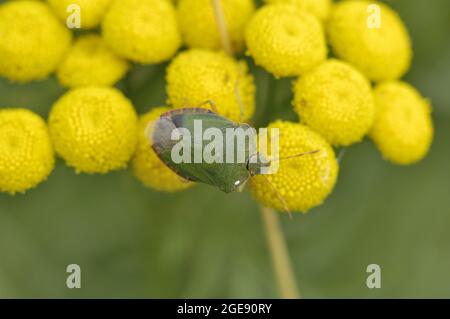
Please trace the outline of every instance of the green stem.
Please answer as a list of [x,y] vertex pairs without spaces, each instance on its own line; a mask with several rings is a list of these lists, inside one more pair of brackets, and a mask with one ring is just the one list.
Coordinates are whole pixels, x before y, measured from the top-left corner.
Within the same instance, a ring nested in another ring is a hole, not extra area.
[[131,83],[131,81],[132,71],[130,70],[125,76],[124,80],[123,78],[124,92],[125,94],[130,100],[133,95],[133,87]]
[[[290,260],[287,248],[278,219],[278,215],[270,209],[262,207],[261,212],[265,228],[264,227],[272,259],[273,266],[281,297],[287,299],[301,298],[298,289]],[[220,0],[211,0],[214,10],[216,23],[218,28],[223,48],[226,53],[232,56],[233,52]],[[273,107],[276,100],[276,82],[272,75],[268,74],[268,78],[267,97],[265,105],[263,121],[268,121]]]
[[227,28],[225,19],[220,0],[211,0],[215,16],[215,19],[220,36],[222,46],[224,50],[227,54],[231,56],[233,55],[233,51],[232,47]]
[[278,217],[278,213],[269,208],[261,207],[261,213],[262,217],[267,240],[272,260],[273,268],[276,277],[277,283],[281,298],[288,299],[297,299],[301,298],[300,295],[287,247]]
[[276,99],[276,90],[277,82],[271,74],[266,73],[265,76],[267,77],[265,102],[258,104],[263,106],[258,110],[257,114],[257,118],[255,122],[256,127],[265,127],[269,123]]

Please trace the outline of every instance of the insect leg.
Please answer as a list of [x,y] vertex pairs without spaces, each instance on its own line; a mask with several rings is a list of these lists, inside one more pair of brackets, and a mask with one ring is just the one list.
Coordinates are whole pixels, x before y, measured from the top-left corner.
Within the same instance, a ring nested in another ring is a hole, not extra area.
[[189,180],[184,178],[180,176],[179,179],[181,182],[187,184],[191,182]]
[[345,148],[341,148],[337,157],[338,164],[339,163],[341,163],[346,152],[346,148],[344,147]]
[[288,207],[286,202],[276,188],[274,184],[272,184],[268,178],[266,176],[262,175],[261,176],[264,180],[270,187],[274,192],[279,200],[283,206],[284,210],[289,214],[290,219],[292,219],[292,214]]
[[242,184],[237,187],[237,190],[240,194],[240,192],[244,192],[242,191],[244,190],[248,180],[246,180],[246,181],[242,183]]
[[200,108],[206,105],[209,105],[212,111],[218,114],[219,114],[219,113],[215,104],[213,100],[211,99],[206,100],[208,101],[203,102],[200,104],[194,107],[198,107]]

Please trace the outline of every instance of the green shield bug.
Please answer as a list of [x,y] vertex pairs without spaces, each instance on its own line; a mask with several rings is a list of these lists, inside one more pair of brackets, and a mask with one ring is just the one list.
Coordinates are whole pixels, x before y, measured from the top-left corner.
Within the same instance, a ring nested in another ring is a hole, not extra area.
[[[191,108],[174,109],[161,115],[159,119],[149,125],[147,133],[151,142],[151,146],[162,162],[184,180],[208,184],[228,193],[242,189],[246,182],[251,176],[270,173],[270,167],[274,159],[270,160],[264,156],[262,152],[258,152],[256,146],[257,132],[250,125],[243,123],[236,123],[206,108],[195,107]],[[288,158],[296,157],[319,152],[315,150],[310,152],[295,155]],[[274,190],[285,207],[284,201],[275,189]],[[216,110],[214,104],[208,101],[212,109]],[[284,158],[275,158],[279,160]]]

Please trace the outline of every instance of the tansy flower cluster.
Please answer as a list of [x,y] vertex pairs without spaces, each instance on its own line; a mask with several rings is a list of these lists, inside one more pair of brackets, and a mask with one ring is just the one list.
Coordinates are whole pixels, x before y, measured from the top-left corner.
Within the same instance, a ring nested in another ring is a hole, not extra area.
[[[146,187],[165,192],[182,191],[195,185],[184,180],[164,164],[151,148],[149,125],[165,112],[174,108],[197,107],[212,108],[206,101],[214,101],[214,110],[233,121],[252,123],[253,116],[260,112],[256,101],[257,85],[252,73],[256,66],[276,79],[287,77],[292,80],[292,108],[298,116],[298,121],[274,121],[267,128],[278,128],[280,133],[279,157],[271,160],[279,162],[279,171],[270,175],[252,177],[248,184],[253,197],[264,205],[282,211],[306,212],[324,202],[336,185],[339,169],[335,150],[350,146],[369,137],[385,159],[402,166],[418,162],[427,155],[433,139],[433,126],[430,103],[414,88],[400,79],[411,66],[412,54],[411,39],[400,17],[388,6],[376,1],[354,0],[341,1],[323,0],[266,0],[259,6],[252,0],[102,0],[98,1],[76,0],[11,0],[0,5],[0,76],[14,82],[24,83],[54,76],[67,91],[50,106],[47,121],[29,111],[10,105],[2,105],[0,112],[0,191],[12,194],[30,189],[47,179],[53,168],[56,155],[78,173],[103,174],[130,166],[132,172]],[[167,63],[166,82],[167,106],[157,106],[148,101],[150,111],[138,116],[130,99],[115,86],[138,64],[149,65]],[[73,32],[65,23],[79,10],[82,32]],[[312,151],[318,152],[300,157],[295,155]]]

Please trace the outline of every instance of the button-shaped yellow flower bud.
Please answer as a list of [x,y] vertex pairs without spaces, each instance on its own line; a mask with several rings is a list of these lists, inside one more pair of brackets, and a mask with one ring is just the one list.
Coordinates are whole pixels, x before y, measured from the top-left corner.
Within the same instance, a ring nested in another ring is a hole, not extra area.
[[131,103],[121,92],[113,88],[88,87],[74,89],[65,94],[54,104],[49,117],[49,126],[52,140],[57,154],[63,158],[69,166],[74,167],[77,172],[92,173],[105,173],[125,167],[135,150],[137,139],[136,133],[137,127],[137,116]]
[[[220,35],[216,21],[216,19],[211,0],[180,0],[178,3],[177,13],[181,32],[187,45],[192,48],[220,49],[222,45]],[[236,52],[241,52],[244,47],[244,33],[246,24],[254,12],[255,8],[253,0],[227,0],[221,2],[221,8],[223,12],[228,33],[231,43],[232,49]]]
[[46,78],[50,73],[54,72],[57,66],[61,61],[69,48],[71,40],[71,32],[54,16],[52,11],[48,5],[37,1],[11,1],[0,5],[0,76],[3,76],[13,81],[24,82]]
[[328,33],[330,45],[337,56],[353,64],[371,79],[377,81],[398,79],[409,70],[412,54],[412,50],[409,35],[400,17],[386,5],[375,1],[345,1],[336,4],[330,16],[328,24]]
[[326,20],[330,12],[332,4],[332,0],[264,0],[268,3],[288,3],[293,4],[297,6],[302,10],[306,11],[315,15],[318,19],[322,21]]
[[0,192],[5,192],[13,194],[17,192],[23,192],[37,185],[47,179],[54,167],[54,153],[46,124],[39,116],[26,109],[13,109],[5,108],[0,110]]
[[324,32],[321,24],[315,16],[292,5],[276,4],[278,5],[267,5],[258,10],[252,18],[249,23],[246,30],[246,42],[248,49],[248,54],[254,58],[256,64],[261,66],[271,73],[278,77],[298,76],[324,61],[327,56],[327,49]]
[[150,64],[160,63],[169,59],[175,54],[181,44],[181,36],[178,27],[175,10],[172,3],[166,0],[115,0],[111,5],[102,22],[102,34],[107,43],[119,56],[139,63]]
[[73,45],[69,53],[58,68],[57,72],[57,76],[60,83],[67,87],[94,86],[110,86],[114,84],[122,78],[130,67],[127,61],[119,57],[108,48],[101,37],[94,34],[81,36]]
[[[71,15],[76,14],[80,14],[80,27],[84,29],[89,29],[97,27],[100,23],[103,17],[105,12],[110,4],[112,0],[46,0],[54,10],[56,14],[64,23],[71,18]],[[78,8],[74,7],[75,4]]]
[[[238,62],[224,53],[199,49],[192,49],[181,53],[172,61],[167,70],[167,91],[169,103],[176,108],[197,106],[209,100],[213,100],[219,113],[228,118],[235,121],[244,121],[249,119],[253,114],[255,106],[255,87],[253,77],[248,71],[246,63],[243,61]],[[242,105],[243,113],[241,118],[241,109],[240,105]]]
[[[277,121],[269,125],[268,129],[279,128],[279,169],[275,174],[254,176],[250,180],[250,188],[254,197],[264,205],[282,211],[286,210],[279,196],[281,196],[289,210],[295,212],[305,212],[321,204],[332,191],[336,182],[338,173],[338,166],[333,149],[321,136],[306,126],[301,124],[281,121]],[[316,150],[319,152],[299,157],[295,157],[287,159],[282,158]]]
[[425,157],[429,150],[433,139],[433,125],[431,115],[431,108],[428,100],[424,99],[413,87],[406,83],[394,81],[396,82],[386,82],[378,85],[374,91],[376,106],[376,115],[374,125],[370,133],[370,136],[382,154],[384,158],[396,164],[403,165],[411,164],[419,161]]
[[347,146],[361,140],[368,132],[373,124],[375,109],[372,91],[368,80],[358,71],[347,63],[332,59],[322,64],[298,79],[294,85],[294,106],[302,121],[325,137],[332,145]]

